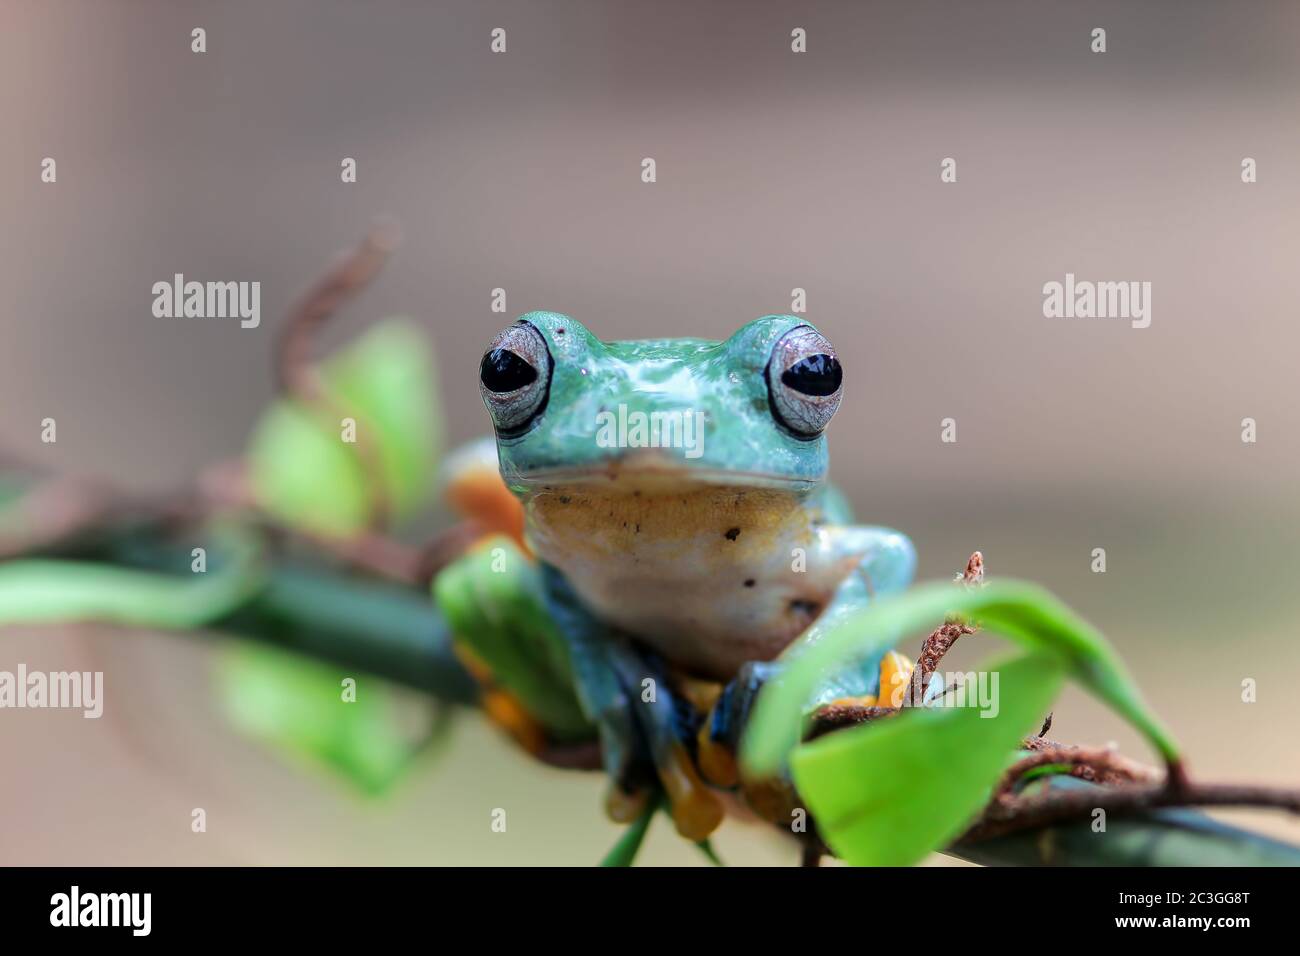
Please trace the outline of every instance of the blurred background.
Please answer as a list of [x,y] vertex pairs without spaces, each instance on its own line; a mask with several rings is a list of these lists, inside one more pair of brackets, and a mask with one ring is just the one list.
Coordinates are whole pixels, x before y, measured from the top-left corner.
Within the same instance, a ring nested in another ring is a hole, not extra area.
[[[488,429],[475,379],[481,349],[508,318],[535,308],[569,312],[602,337],[727,336],[751,317],[790,310],[792,288],[807,289],[808,315],[835,343],[847,372],[847,397],[831,430],[832,470],[866,521],[902,527],[918,542],[922,578],[950,578],[978,547],[991,575],[1036,578],[1111,637],[1204,778],[1300,784],[1296,556],[1300,549],[1300,403],[1295,402],[1300,190],[1300,7],[1289,3],[747,3],[85,2],[9,0],[0,9],[0,290],[0,445],[54,470],[112,478],[140,491],[171,489],[208,463],[238,454],[272,390],[271,343],[285,310],[327,263],[385,213],[399,219],[407,239],[378,282],[327,331],[325,346],[340,344],[380,317],[407,315],[433,338],[452,442]],[[229,728],[212,701],[210,645],[182,638],[81,628],[11,628],[0,634],[0,669],[104,669],[106,718],[27,710],[0,713],[0,863],[589,864],[617,837],[600,813],[601,779],[537,767],[472,715],[460,721],[449,749],[379,802],[363,799],[317,768],[290,764]],[[263,324],[154,318],[151,285],[178,272],[199,280],[260,280]],[[1151,281],[1152,321],[1044,319],[1042,287],[1069,272],[1082,279]],[[1147,755],[1130,730],[1073,690],[1058,703],[1052,737]],[[729,823],[715,843],[732,863],[794,863],[797,850],[766,831]],[[653,829],[644,862],[702,863],[661,821]],[[1277,816],[1236,815],[1271,833],[1298,840],[1300,828]],[[989,652],[991,640],[960,645],[950,662],[968,666]],[[509,809],[508,833],[489,832],[494,807]],[[208,833],[190,832],[190,808],[207,809]],[[58,419],[57,445],[38,440],[45,416]],[[490,312],[495,287],[507,290],[509,317]],[[45,156],[57,159],[57,185],[39,181]],[[957,159],[957,183],[940,183],[942,158]],[[358,182],[340,182],[342,158],[357,159]],[[190,52],[192,28],[207,29],[207,53]],[[1092,28],[1107,29],[1107,53],[1090,52]],[[1258,161],[1258,183],[1242,184],[1242,158]],[[1242,418],[1257,419],[1258,443],[1241,442]],[[488,51],[494,27],[507,30],[507,53]],[[944,417],[957,419],[958,442],[940,443]],[[642,158],[656,159],[658,182],[640,182]],[[807,30],[807,53],[790,52],[793,28]],[[1242,679],[1258,681],[1258,702],[1241,702]],[[1090,571],[1096,547],[1107,549],[1107,573]]]

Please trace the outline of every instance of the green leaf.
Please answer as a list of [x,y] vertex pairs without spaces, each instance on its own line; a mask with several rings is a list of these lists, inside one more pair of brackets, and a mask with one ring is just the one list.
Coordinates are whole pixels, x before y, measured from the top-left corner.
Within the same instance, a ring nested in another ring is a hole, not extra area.
[[600,867],[631,867],[643,841],[650,824],[661,803],[662,797],[657,795],[650,799],[644,811],[624,832],[616,843],[601,861]]
[[783,674],[762,690],[742,746],[742,760],[747,771],[757,776],[776,772],[799,738],[804,708],[821,681],[843,664],[883,652],[895,643],[894,635],[932,630],[945,616],[953,613],[1012,639],[1029,649],[1056,655],[1070,676],[1128,720],[1147,737],[1166,760],[1177,759],[1178,750],[1170,735],[1147,709],[1115,652],[1100,634],[1042,588],[1027,582],[1003,579],[975,589],[955,588],[950,582],[925,584],[902,594],[886,597],[834,623],[813,645],[796,645],[785,657],[788,664]]
[[262,507],[288,525],[322,534],[345,535],[365,527],[371,507],[361,464],[352,449],[340,441],[338,431],[330,432],[319,418],[300,406],[277,402],[265,413],[252,440],[248,455],[252,486]]
[[224,544],[221,550],[214,550],[210,569],[203,573],[166,574],[140,571],[87,562],[40,559],[14,560],[0,564],[0,624],[90,620],[116,624],[167,629],[193,629],[220,618],[246,603],[265,583],[265,566],[256,544],[244,537],[222,529],[213,536]]
[[937,706],[917,708],[852,729],[834,732],[796,749],[790,765],[798,791],[814,817],[818,831],[840,858],[853,865],[906,866],[959,837],[988,802],[991,788],[1011,761],[1024,734],[1038,725],[1064,681],[1060,658],[1044,653],[1030,653],[987,668],[998,675],[995,715],[972,706]]
[[[272,405],[254,431],[249,450],[250,474],[255,492],[263,507],[286,523],[318,533],[341,535],[361,530],[370,515],[373,490],[359,444],[373,450],[382,495],[393,517],[404,518],[421,506],[434,486],[442,430],[434,369],[427,342],[418,330],[397,320],[377,325],[322,365],[321,377],[330,398],[321,408],[309,408],[297,402],[281,401]],[[343,441],[341,418],[355,418],[358,442]]]
[[[222,648],[215,673],[217,697],[231,722],[242,731],[290,755],[308,758],[333,770],[370,795],[382,794],[401,778],[421,744],[401,731],[393,690],[380,678],[348,671],[297,654],[259,644],[236,642]],[[357,681],[355,701],[343,701],[343,678],[352,677]]]

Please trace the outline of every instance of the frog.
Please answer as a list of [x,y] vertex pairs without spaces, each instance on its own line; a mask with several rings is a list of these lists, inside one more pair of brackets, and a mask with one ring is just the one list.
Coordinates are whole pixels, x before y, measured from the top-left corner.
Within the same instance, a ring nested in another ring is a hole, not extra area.
[[[627,823],[662,794],[680,835],[705,840],[727,812],[722,795],[742,784],[736,756],[747,716],[761,690],[801,648],[811,646],[835,621],[909,585],[916,569],[916,551],[909,537],[893,528],[856,523],[846,497],[828,479],[828,428],[843,399],[846,373],[828,338],[803,316],[772,314],[749,321],[724,341],[689,337],[604,342],[570,315],[534,310],[497,333],[479,360],[479,388],[494,434],[460,459],[450,486],[486,523],[513,534],[535,569],[535,613],[547,617],[554,648],[583,718],[595,732],[610,786],[606,804],[611,818]],[[829,675],[811,704],[849,700],[869,703],[906,681],[911,662],[893,652]],[[493,669],[493,646],[473,647],[475,626],[456,631],[486,673]]]

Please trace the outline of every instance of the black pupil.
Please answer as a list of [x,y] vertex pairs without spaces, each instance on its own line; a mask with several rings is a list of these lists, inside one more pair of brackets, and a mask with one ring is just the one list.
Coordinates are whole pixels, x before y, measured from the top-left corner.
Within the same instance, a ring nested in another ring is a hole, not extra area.
[[487,351],[482,360],[480,370],[480,377],[484,386],[492,392],[501,393],[510,392],[531,384],[539,377],[537,370],[517,354],[507,349],[498,348]]
[[801,393],[814,396],[827,396],[833,394],[840,388],[842,380],[842,368],[836,358],[827,354],[815,354],[801,359],[783,372],[781,379],[785,385]]

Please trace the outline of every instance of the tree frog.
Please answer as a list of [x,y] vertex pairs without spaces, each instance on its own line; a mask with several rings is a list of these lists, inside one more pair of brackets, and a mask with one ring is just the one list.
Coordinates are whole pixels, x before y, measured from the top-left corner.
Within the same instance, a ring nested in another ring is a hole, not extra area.
[[[763,683],[779,673],[781,657],[814,640],[836,618],[911,583],[916,563],[913,545],[903,533],[854,523],[845,498],[827,480],[827,428],[842,400],[845,373],[830,341],[802,317],[772,314],[749,322],[724,342],[690,338],[603,342],[568,315],[531,311],[495,336],[480,362],[480,390],[494,428],[497,473],[522,512],[523,541],[536,559],[540,593],[583,716],[595,727],[612,784],[608,806],[614,819],[629,820],[657,786],[667,795],[678,832],[699,841],[716,827],[723,813],[716,789],[737,786],[734,752],[749,707]],[[828,676],[821,700],[876,695],[884,669],[896,685],[901,664],[894,657]],[[487,492],[473,493],[474,470],[464,457],[452,490],[486,510]],[[491,667],[499,650],[463,631],[459,636]]]

